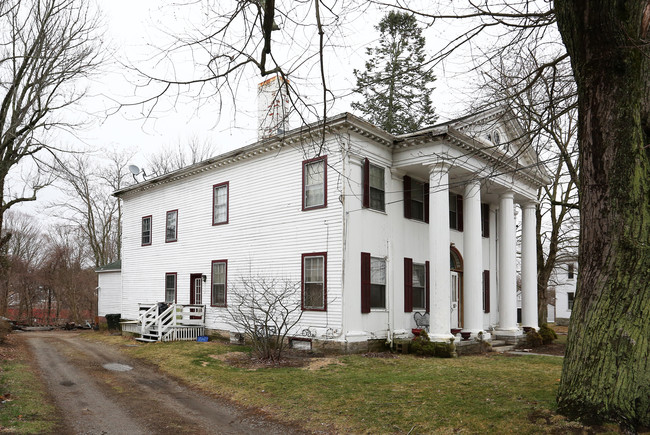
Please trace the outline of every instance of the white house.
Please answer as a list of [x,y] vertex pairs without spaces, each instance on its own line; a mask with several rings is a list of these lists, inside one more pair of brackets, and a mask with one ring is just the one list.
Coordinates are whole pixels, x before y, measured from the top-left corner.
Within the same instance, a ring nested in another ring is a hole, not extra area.
[[554,270],[554,275],[553,279],[555,283],[555,323],[559,325],[568,325],[572,310],[577,286],[577,258],[573,257],[566,261],[557,265]]
[[[521,326],[537,327],[535,208],[537,188],[548,181],[519,124],[506,109],[495,109],[404,135],[394,136],[348,113],[280,134],[180,170],[116,191],[115,195],[123,201],[122,282],[121,318],[137,319],[140,305],[163,301],[205,306],[205,327],[216,330],[234,330],[227,321],[228,294],[241,277],[249,274],[288,277],[301,282],[296,301],[304,312],[300,323],[291,336],[350,349],[359,344],[410,336],[416,317],[430,312],[429,333],[432,340],[448,342],[460,329],[474,337],[501,337],[512,340],[522,335]],[[516,322],[516,230],[514,214],[518,205],[522,211],[522,325]]]

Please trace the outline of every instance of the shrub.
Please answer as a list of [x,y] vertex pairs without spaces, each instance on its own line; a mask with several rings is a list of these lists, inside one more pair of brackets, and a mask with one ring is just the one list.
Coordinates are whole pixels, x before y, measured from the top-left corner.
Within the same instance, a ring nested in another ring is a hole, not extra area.
[[422,330],[420,334],[414,338],[410,344],[409,351],[411,353],[422,356],[448,358],[456,356],[455,349],[453,342],[448,343],[444,342],[431,342],[426,331]]
[[530,330],[530,331],[526,333],[526,340],[525,342],[527,347],[534,348],[541,346],[543,344],[543,340],[541,336],[538,332],[533,329]]
[[119,314],[106,314],[105,316],[107,323],[108,329],[111,330],[120,330],[120,321],[121,315]]
[[551,344],[554,340],[558,338],[557,335],[554,330],[550,328],[547,324],[544,324],[540,326],[538,333],[541,337],[543,344]]
[[4,343],[5,340],[8,335],[11,331],[12,327],[11,323],[4,319],[0,319],[0,343]]

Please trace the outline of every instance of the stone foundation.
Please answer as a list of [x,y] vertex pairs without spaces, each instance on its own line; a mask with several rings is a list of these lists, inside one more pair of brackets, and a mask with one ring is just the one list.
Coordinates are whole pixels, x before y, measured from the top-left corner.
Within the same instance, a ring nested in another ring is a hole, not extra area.
[[556,325],[559,326],[569,326],[569,323],[570,319],[568,318],[564,318],[556,317],[555,322]]

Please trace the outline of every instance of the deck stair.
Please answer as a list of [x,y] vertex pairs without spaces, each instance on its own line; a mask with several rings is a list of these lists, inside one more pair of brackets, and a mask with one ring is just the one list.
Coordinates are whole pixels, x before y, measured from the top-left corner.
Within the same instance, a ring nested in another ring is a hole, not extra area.
[[122,331],[137,334],[136,340],[143,342],[172,341],[194,341],[200,336],[205,334],[205,305],[190,305],[157,303],[155,304],[139,304],[139,315],[137,321],[122,322]]

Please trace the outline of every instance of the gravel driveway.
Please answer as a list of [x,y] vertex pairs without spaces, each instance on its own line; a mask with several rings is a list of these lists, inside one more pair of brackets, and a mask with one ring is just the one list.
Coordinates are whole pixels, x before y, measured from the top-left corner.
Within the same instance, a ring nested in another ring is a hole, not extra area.
[[79,338],[78,333],[63,331],[47,332],[29,332],[21,334],[28,344],[43,378],[63,417],[68,433],[73,434],[242,434],[283,434],[302,433],[294,428],[271,421],[251,411],[240,408],[229,402],[204,395],[182,385],[159,372],[156,368],[123,355],[117,347],[87,341]]

